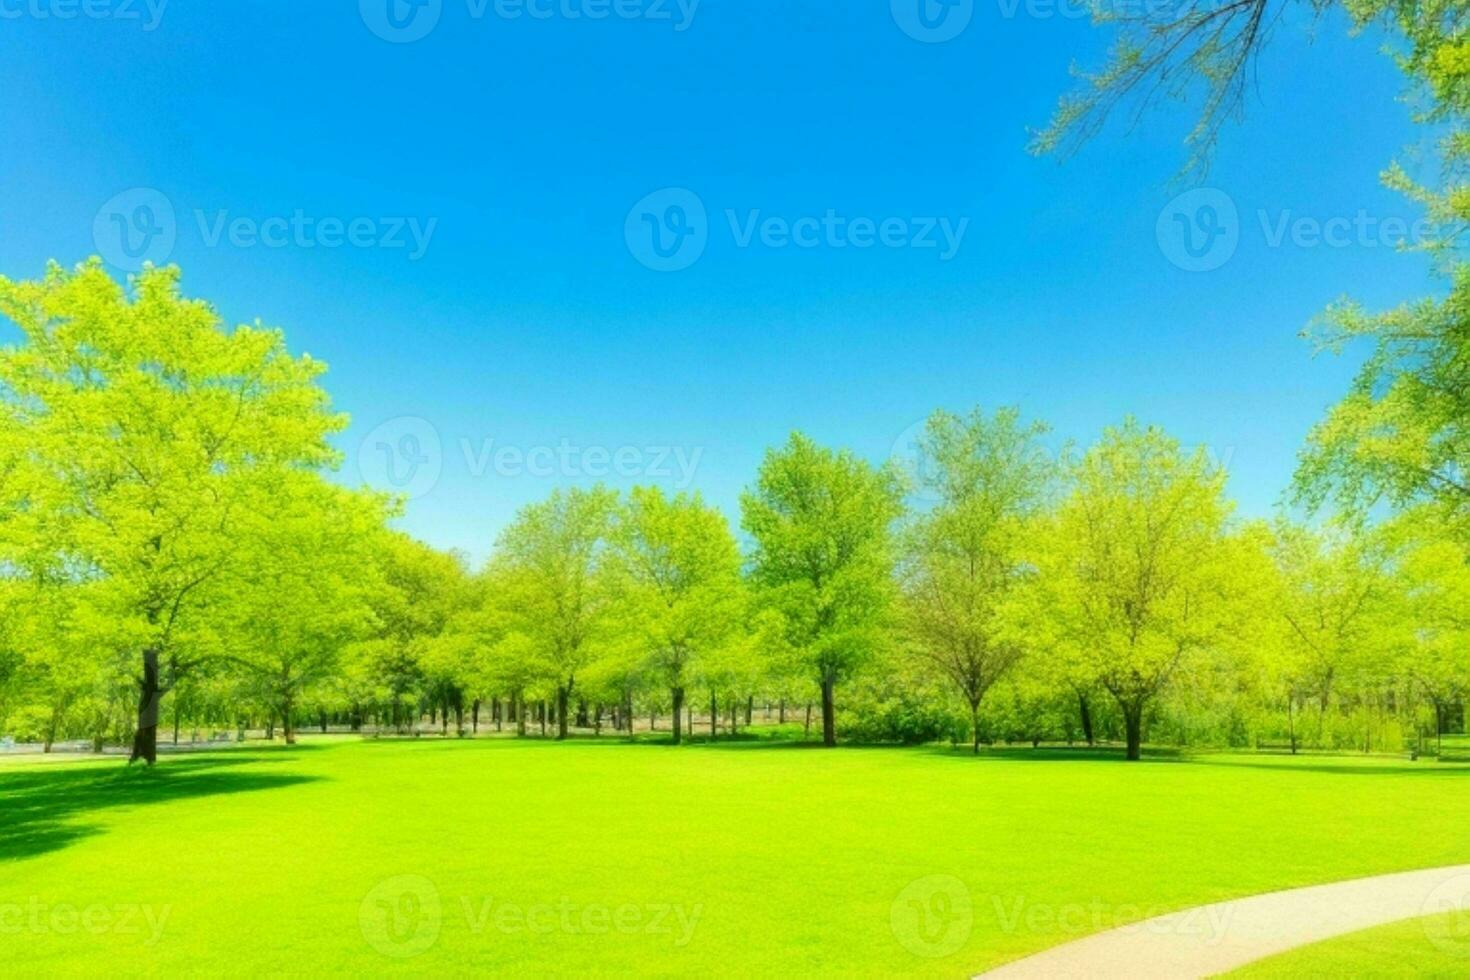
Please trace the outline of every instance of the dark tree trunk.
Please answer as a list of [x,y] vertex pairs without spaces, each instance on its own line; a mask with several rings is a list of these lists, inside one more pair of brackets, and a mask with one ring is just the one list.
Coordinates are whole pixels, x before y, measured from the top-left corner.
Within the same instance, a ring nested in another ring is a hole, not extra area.
[[810,732],[813,706],[811,702],[807,701],[805,711],[804,736],[809,736]]
[[683,710],[684,694],[684,688],[676,686],[671,689],[672,702],[673,744],[677,745],[681,743],[682,737],[682,729],[681,718]]
[[837,743],[835,728],[835,678],[828,672],[823,676],[821,685],[822,709],[823,745],[827,747],[835,747]]
[[1085,740],[1089,746],[1094,745],[1094,737],[1093,722],[1089,698],[1086,692],[1079,690],[1078,695],[1080,721]]
[[717,697],[716,693],[712,690],[710,696],[710,729],[711,741],[714,741],[717,737],[718,712]]
[[568,736],[568,707],[570,695],[569,686],[558,686],[556,704],[557,740],[565,740]]
[[972,754],[978,756],[980,745],[980,738],[978,714],[979,700],[971,700],[970,704],[972,720]]
[[786,721],[786,703],[784,698],[779,701],[778,712],[778,723],[784,725]]
[[285,694],[282,699],[281,709],[282,719],[282,728],[285,744],[294,745],[296,740],[292,717],[293,713],[293,697],[289,694]]
[[143,651],[143,671],[139,681],[139,705],[136,729],[129,763],[141,760],[150,766],[156,763],[156,744],[159,707],[162,693],[159,682],[159,655],[157,649],[150,648]]
[[1124,715],[1126,734],[1126,759],[1133,761],[1141,760],[1141,727],[1143,711],[1143,705],[1139,703],[1125,703],[1121,705]]
[[472,722],[471,727],[473,736],[478,734],[478,724],[481,706],[481,701],[475,698],[472,703]]
[[745,723],[748,728],[752,725],[754,700],[753,695],[748,697],[745,713]]
[[324,734],[328,731],[328,716],[326,710],[321,710],[319,713],[319,723],[320,731]]

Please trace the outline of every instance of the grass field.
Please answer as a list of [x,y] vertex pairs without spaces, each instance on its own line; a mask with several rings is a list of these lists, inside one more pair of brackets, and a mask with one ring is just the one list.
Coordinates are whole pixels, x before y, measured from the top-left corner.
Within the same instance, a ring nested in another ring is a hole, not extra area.
[[977,759],[949,751],[746,745],[669,747],[611,741],[420,740],[308,741],[297,747],[240,748],[169,758],[153,772],[124,770],[118,761],[0,765],[0,953],[10,971],[297,971],[776,972],[925,973],[957,977],[1082,934],[1181,907],[1310,883],[1470,860],[1463,815],[1470,804],[1470,772],[1446,764],[1224,756],[1136,764],[1072,753],[997,752]]
[[1470,924],[1462,911],[1393,923],[1307,946],[1263,960],[1230,974],[1234,980],[1266,980],[1270,978],[1317,978],[1352,976],[1436,978],[1463,978],[1470,972]]

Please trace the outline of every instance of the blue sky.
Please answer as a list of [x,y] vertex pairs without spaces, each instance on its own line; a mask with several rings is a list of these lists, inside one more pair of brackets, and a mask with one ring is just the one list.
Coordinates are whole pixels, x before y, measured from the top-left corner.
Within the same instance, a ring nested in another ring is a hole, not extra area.
[[1314,357],[1296,333],[1325,304],[1348,292],[1372,306],[1395,303],[1433,289],[1422,259],[1391,247],[1414,210],[1376,181],[1390,157],[1415,138],[1394,68],[1372,37],[1351,39],[1340,20],[1284,22],[1261,64],[1244,125],[1228,128],[1204,192],[1175,183],[1189,108],[1169,106],[1136,128],[1118,121],[1070,161],[1027,156],[1026,128],[1044,124],[1074,61],[1096,65],[1107,38],[1048,0],[969,0],[930,43],[905,0],[701,0],[565,0],[391,0],[320,0],[194,4],[104,0],[3,0],[0,33],[7,82],[0,90],[0,274],[33,277],[51,257],[70,263],[99,251],[121,268],[150,249],[183,267],[187,292],[213,301],[227,319],[283,326],[293,349],[327,360],[334,403],[352,416],[342,477],[410,490],[406,529],[480,558],[517,507],[562,484],[651,482],[696,488],[733,515],[764,450],[795,428],[881,461],[931,409],[1015,404],[1081,443],[1130,412],[1227,461],[1243,512],[1268,514],[1289,479],[1303,434],[1350,377],[1352,362]]

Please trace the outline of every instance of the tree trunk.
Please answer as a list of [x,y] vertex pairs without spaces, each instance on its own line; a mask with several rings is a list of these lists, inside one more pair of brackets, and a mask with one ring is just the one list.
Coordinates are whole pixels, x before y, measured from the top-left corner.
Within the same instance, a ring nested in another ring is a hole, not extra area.
[[682,730],[681,717],[683,709],[684,691],[682,687],[675,686],[671,689],[672,703],[673,737],[672,742],[676,745],[681,744],[682,736]]
[[752,725],[754,700],[753,695],[748,697],[745,713],[745,724],[747,728]]
[[804,737],[809,736],[810,733],[813,704],[808,700],[805,710]]
[[970,702],[972,721],[972,755],[978,756],[980,745],[980,737],[978,715],[979,700],[971,700]]
[[1079,706],[1080,721],[1085,740],[1089,746],[1094,746],[1094,730],[1089,697],[1085,691],[1077,691]]
[[559,685],[557,690],[556,705],[557,740],[565,740],[568,736],[568,708],[570,693],[569,686]]
[[786,721],[786,703],[784,698],[779,701],[778,712],[778,723],[784,725]]
[[718,710],[716,693],[712,690],[710,696],[710,729],[711,741],[714,741],[717,737]]
[[1121,704],[1125,720],[1126,736],[1126,759],[1133,761],[1141,760],[1141,727],[1143,708],[1141,702],[1132,704]]
[[822,706],[823,744],[827,747],[835,747],[837,743],[835,729],[835,678],[828,672],[823,675],[821,686]]
[[282,728],[285,745],[295,745],[295,731],[292,718],[293,712],[293,697],[288,693],[283,696],[281,706],[282,712]]
[[139,704],[136,729],[129,764],[142,759],[148,767],[156,764],[156,743],[159,705],[162,694],[159,684],[158,652],[155,647],[143,650],[143,672],[139,680]]

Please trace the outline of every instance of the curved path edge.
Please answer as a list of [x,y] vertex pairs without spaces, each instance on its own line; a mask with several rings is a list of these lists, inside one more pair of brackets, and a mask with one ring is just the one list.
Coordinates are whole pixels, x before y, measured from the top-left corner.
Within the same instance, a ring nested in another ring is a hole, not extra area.
[[1020,980],[1024,978],[1166,978],[1212,976],[1291,949],[1376,926],[1470,905],[1470,863],[1382,875],[1273,892],[1182,910],[1069,941],[978,975],[989,980]]

